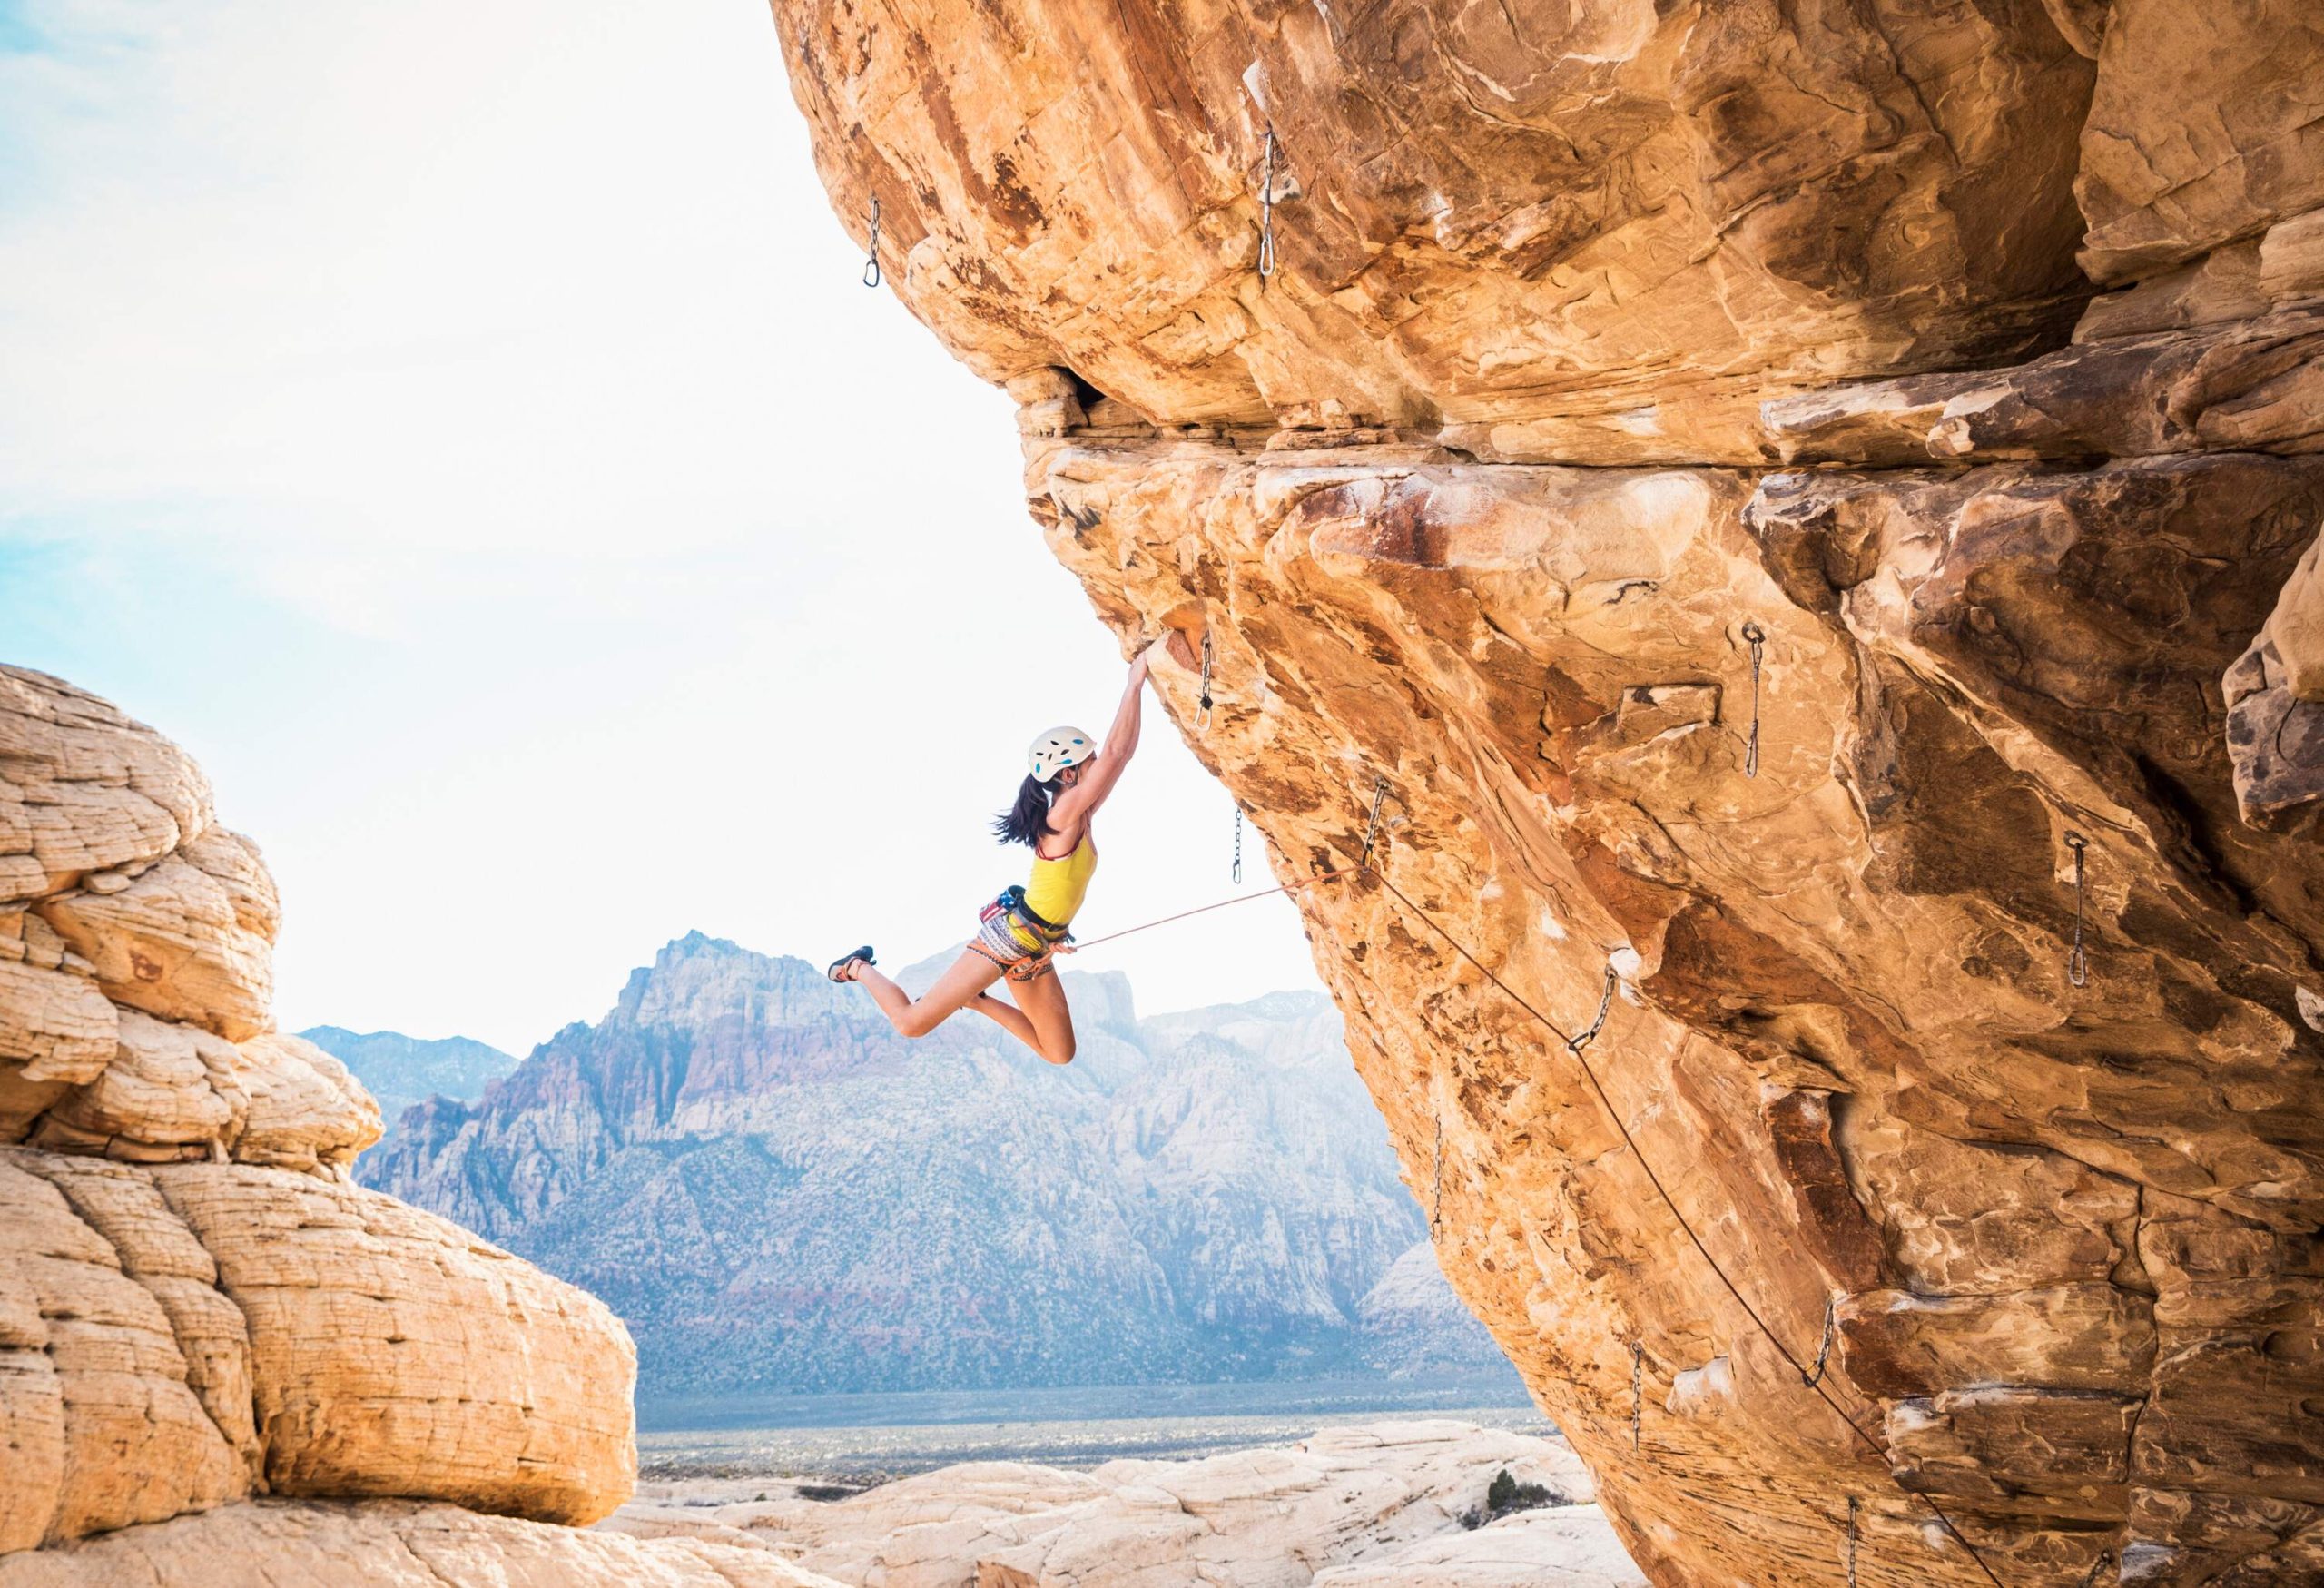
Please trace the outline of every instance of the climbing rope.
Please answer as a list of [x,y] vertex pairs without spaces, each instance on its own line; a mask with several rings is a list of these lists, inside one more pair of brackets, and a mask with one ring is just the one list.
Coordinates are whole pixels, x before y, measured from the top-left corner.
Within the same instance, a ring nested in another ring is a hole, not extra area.
[[2073,854],[2073,880],[2075,897],[2075,913],[2071,949],[2067,960],[2067,974],[2071,984],[2078,989],[2087,984],[2088,964],[2084,945],[2085,857],[2089,841],[2078,832],[2067,831],[2064,840]]
[[1633,1341],[1630,1346],[1633,1368],[1631,1381],[1633,1405],[1630,1421],[1630,1430],[1633,1453],[1637,1454],[1640,1447],[1642,1425],[1642,1344]]
[[1200,679],[1198,706],[1194,726],[1197,732],[1206,732],[1212,723],[1214,704],[1211,689],[1214,652],[1212,636],[1206,631],[1201,644]]
[[1243,826],[1243,814],[1238,804],[1235,811],[1233,853],[1231,872],[1231,880],[1234,885],[1240,887],[1243,874],[1242,843]]
[[1264,133],[1260,196],[1262,217],[1257,271],[1263,285],[1275,272],[1276,261],[1274,221],[1275,169],[1277,148],[1276,139],[1270,122]]
[[1803,1373],[1803,1381],[1811,1390],[1819,1384],[1826,1373],[1830,1350],[1835,1339],[1837,1294],[1827,1299],[1821,1336],[1812,1374]]
[[[1570,1034],[1502,979],[1415,903],[1384,873],[1367,864],[1354,869],[1370,871],[1385,890],[1513,1003],[1565,1043],[1608,1119],[1683,1233],[1729,1296],[1776,1351],[1808,1383],[1807,1370],[1735,1284],[1689,1220],[1617,1110],[1585,1051],[1587,1043]],[[1936,1503],[1898,1483],[1899,1490],[1924,1504],[1950,1536],[1962,1545],[1994,1588],[2004,1587],[1981,1553]],[[1868,1451],[1886,1464],[1886,1453],[1819,1381],[1808,1385]],[[1610,996],[1601,996],[1601,1010],[1610,1006]]]
[[1755,621],[1747,619],[1740,632],[1749,646],[1751,676],[1751,717],[1744,768],[1746,778],[1756,778],[1758,770],[1760,741],[1760,693],[1765,632]]
[[1092,939],[1059,945],[1055,952],[1071,953],[1197,915],[1283,893],[1298,893],[1363,871],[1368,868],[1357,865],[1329,870],[1302,881],[1256,893],[1247,893],[1154,920]]
[[1859,1534],[1858,1525],[1858,1497],[1852,1495],[1847,1498],[1846,1540],[1846,1588],[1857,1588],[1856,1563]]
[[[1359,863],[1327,871],[1303,881],[1185,911],[1081,943],[1062,945],[1059,952],[1091,947],[1189,917],[1277,893],[1298,893],[1348,875],[1369,873],[1384,891],[1518,1008],[1563,1042],[1606,1118],[1685,1237],[1749,1322],[1865,1447],[1886,1467],[1888,1454],[1823,1384],[1837,1298],[1827,1304],[1827,1327],[1815,1371],[1806,1366],[1740,1290],[1688,1218],[1611,1100],[1586,1051],[1606,1023],[1620,975],[1610,962],[1595,1016],[1586,1031],[1571,1034],[1508,983],[1374,864],[1387,778],[1377,776]],[[1899,1491],[1925,1508],[1995,1588],[2004,1587],[1982,1553],[1935,1499],[1907,1487],[1887,1468]],[[1633,1445],[1636,1449],[1642,1415],[1642,1346],[1633,1344]]]
[[866,264],[861,279],[866,287],[876,288],[881,284],[882,278],[878,256],[881,216],[880,200],[874,194],[870,203]]

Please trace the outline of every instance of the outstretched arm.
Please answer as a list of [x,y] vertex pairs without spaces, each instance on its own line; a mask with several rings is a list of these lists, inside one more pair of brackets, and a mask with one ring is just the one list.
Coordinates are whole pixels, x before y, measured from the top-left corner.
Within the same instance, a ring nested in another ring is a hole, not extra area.
[[1167,635],[1140,653],[1131,665],[1126,688],[1099,754],[1088,764],[1088,771],[1057,800],[1050,817],[1052,825],[1062,829],[1086,823],[1109,794],[1137,747],[1141,725],[1142,686],[1150,671],[1151,658],[1169,643]]

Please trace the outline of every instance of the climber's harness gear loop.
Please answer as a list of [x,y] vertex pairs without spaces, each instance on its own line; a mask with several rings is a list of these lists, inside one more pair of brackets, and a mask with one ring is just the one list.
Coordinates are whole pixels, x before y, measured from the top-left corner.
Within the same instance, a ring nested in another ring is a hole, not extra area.
[[1029,981],[1050,969],[1050,955],[1062,950],[1069,952],[1072,937],[1069,929],[1048,922],[1026,905],[1022,884],[1011,884],[980,912],[980,933],[968,946],[1000,967],[1012,981]]
[[870,202],[868,228],[867,258],[862,277],[862,284],[871,289],[881,285],[882,277],[878,256],[880,237],[881,206],[878,197],[874,194]]
[[1740,632],[1749,647],[1751,676],[1751,716],[1744,767],[1746,778],[1756,778],[1758,770],[1760,744],[1760,693],[1765,631],[1753,620],[1747,619]]
[[2089,841],[2078,832],[2069,831],[2063,839],[2073,853],[2073,882],[2075,896],[2075,912],[2072,943],[2067,960],[2068,981],[2076,988],[2084,987],[2088,979],[2088,963],[2084,942],[2085,858]]

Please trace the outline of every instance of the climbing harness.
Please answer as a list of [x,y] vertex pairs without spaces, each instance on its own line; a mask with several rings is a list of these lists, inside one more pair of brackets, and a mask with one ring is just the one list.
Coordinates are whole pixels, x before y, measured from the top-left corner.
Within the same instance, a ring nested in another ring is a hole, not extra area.
[[1846,1588],[1857,1588],[1856,1560],[1858,1543],[1858,1498],[1851,1494],[1847,1501],[1846,1544]]
[[1630,1346],[1632,1360],[1631,1384],[1633,1402],[1630,1422],[1630,1430],[1633,1453],[1637,1454],[1640,1447],[1642,1423],[1642,1344],[1633,1341]]
[[1829,1355],[1835,1337],[1837,1303],[1839,1297],[1837,1294],[1828,1298],[1813,1373],[1802,1373],[1802,1378],[1806,1386],[1812,1389],[1817,1387],[1826,1375]]
[[2064,840],[2073,854],[2075,912],[2072,944],[2067,960],[2067,975],[2072,985],[2079,989],[2087,983],[2088,963],[2083,942],[2084,927],[2085,859],[2089,841],[2078,832],[2067,831]]
[[1196,732],[1206,732],[1210,727],[1213,716],[1213,697],[1211,692],[1211,683],[1214,657],[1213,639],[1206,631],[1201,644],[1200,679],[1197,712],[1194,722]]
[[1235,810],[1233,854],[1231,872],[1231,880],[1234,885],[1241,886],[1243,873],[1242,844],[1243,824],[1243,814],[1238,804]]
[[1275,272],[1276,261],[1273,216],[1274,212],[1275,166],[1277,149],[1276,140],[1270,122],[1264,133],[1260,196],[1262,217],[1257,271],[1263,285]]
[[1740,632],[1749,646],[1751,676],[1751,716],[1744,769],[1746,778],[1756,778],[1758,770],[1760,741],[1760,692],[1765,631],[1755,621],[1747,619]]
[[869,213],[867,259],[862,277],[862,284],[871,289],[881,285],[882,278],[878,256],[881,216],[881,205],[877,195],[872,197]]

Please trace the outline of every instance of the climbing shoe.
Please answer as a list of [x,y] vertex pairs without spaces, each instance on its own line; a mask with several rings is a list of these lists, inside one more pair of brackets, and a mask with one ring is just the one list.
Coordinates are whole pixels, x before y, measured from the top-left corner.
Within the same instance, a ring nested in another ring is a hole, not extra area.
[[834,961],[827,969],[827,978],[835,982],[845,982],[854,981],[851,967],[859,962],[869,965],[875,965],[874,951],[871,945],[865,945]]

